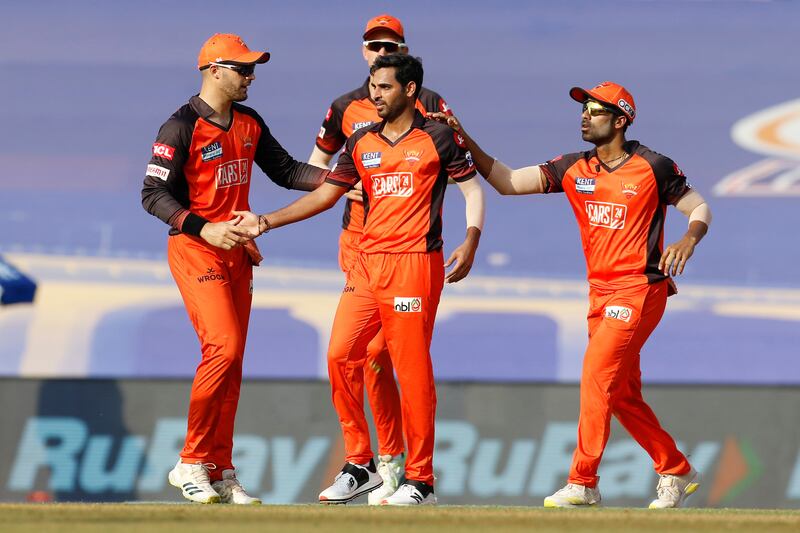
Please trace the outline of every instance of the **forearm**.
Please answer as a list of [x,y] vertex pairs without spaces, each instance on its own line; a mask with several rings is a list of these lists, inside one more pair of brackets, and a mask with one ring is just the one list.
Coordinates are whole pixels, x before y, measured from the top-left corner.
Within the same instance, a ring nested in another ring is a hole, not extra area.
[[333,155],[325,152],[318,147],[316,145],[313,149],[308,161],[308,164],[321,168],[327,169],[330,167],[330,163],[333,157]]
[[478,178],[474,178],[457,183],[465,199],[465,206],[466,224],[467,228],[473,227],[482,232],[485,218],[485,200],[484,193]]
[[487,180],[500,194],[507,195],[536,194],[545,192],[546,182],[545,178],[539,166],[531,166],[518,169],[512,169],[499,160],[495,160],[492,170]]
[[700,241],[707,233],[712,219],[712,214],[710,208],[701,195],[693,189],[675,203],[675,207],[689,219],[688,229],[684,237],[692,240],[696,243]]
[[332,207],[341,195],[345,193],[345,188],[325,183],[318,188],[285,207],[259,217],[259,229],[262,234],[271,229],[276,228],[307,219]]
[[461,135],[465,142],[467,150],[471,152],[475,165],[478,171],[484,178],[488,178],[492,169],[495,159],[489,155],[468,135],[466,131],[463,128],[456,134]]

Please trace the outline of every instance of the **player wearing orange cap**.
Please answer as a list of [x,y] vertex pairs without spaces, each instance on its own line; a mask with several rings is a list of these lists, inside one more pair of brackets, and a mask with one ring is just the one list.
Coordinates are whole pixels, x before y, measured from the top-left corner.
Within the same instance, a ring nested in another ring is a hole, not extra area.
[[[377,59],[371,68],[370,92],[382,121],[357,131],[348,140],[335,169],[321,187],[285,208],[260,217],[244,212],[242,223],[254,237],[271,229],[307,218],[329,208],[360,180],[364,183],[363,198],[367,213],[357,259],[350,271],[335,317],[328,354],[328,367],[333,399],[345,440],[346,463],[332,485],[320,493],[320,503],[346,503],[383,485],[383,481],[376,468],[364,409],[362,369],[367,345],[382,327],[402,394],[401,410],[408,453],[405,484],[379,502],[384,505],[415,505],[435,503],[433,468],[434,423],[436,402],[430,347],[436,313],[445,277],[441,234],[443,204],[448,178],[467,188],[473,185],[475,173],[471,157],[448,127],[426,119],[416,108],[416,97],[424,77],[420,60],[406,54],[391,54]],[[463,278],[469,269],[464,259],[473,257],[478,244],[484,209],[477,205],[478,221],[468,227],[466,240],[452,253],[457,265],[446,277],[451,280]]]
[[168,263],[201,344],[202,356],[192,387],[185,444],[178,463],[168,476],[170,483],[181,490],[184,497],[195,502],[247,504],[262,503],[245,492],[236,477],[232,459],[233,433],[242,375],[242,363],[252,298],[252,268],[261,258],[256,246],[238,226],[232,211],[249,209],[248,197],[254,162],[279,186],[308,191],[321,184],[327,172],[293,159],[272,136],[262,118],[252,109],[237,103],[246,100],[249,87],[255,78],[255,65],[269,61],[270,53],[251,51],[236,34],[215,34],[200,49],[198,65],[202,78],[201,90],[163,124],[158,133],[142,190],[143,208],[169,225]]
[[[692,189],[675,162],[634,141],[626,141],[625,132],[637,114],[633,98],[623,86],[607,81],[589,90],[573,87],[569,96],[582,103],[581,128],[582,139],[595,145],[593,150],[560,156],[542,165],[513,170],[486,154],[465,132],[456,118],[439,114],[435,118],[447,122],[464,136],[479,171],[500,194],[509,195],[564,192],[578,221],[586,258],[590,293],[588,318],[589,336],[581,380],[578,440],[567,485],[544,500],[545,507],[567,507],[593,505],[600,502],[597,471],[609,434],[612,413],[652,458],[659,477],[657,496],[649,508],[678,507],[699,485],[697,474],[645,402],[641,392],[640,350],[664,313],[667,296],[676,292],[671,276],[681,274],[697,243],[706,235],[711,219],[710,209],[701,195]],[[668,205],[673,205],[690,220],[688,230],[680,240],[663,249],[664,222]]]
[[[368,502],[374,506],[396,490],[404,472],[405,460],[400,400],[394,377],[394,371],[383,334],[380,330],[367,347],[364,369],[364,384],[375,422],[379,446],[379,462],[377,467],[384,483],[381,488],[369,493]],[[329,108],[316,140],[316,144],[308,162],[327,169],[333,157],[355,131],[380,121],[374,102],[370,96],[367,79],[361,86],[335,99]],[[370,68],[377,58],[392,53],[409,53],[401,20],[383,13],[367,21],[363,37],[362,55]],[[364,214],[359,183],[347,196],[339,242],[339,265],[346,275],[356,262],[364,223]],[[422,86],[415,106],[422,112],[450,112],[447,104],[439,94]],[[480,187],[473,187],[473,193],[483,195]]]

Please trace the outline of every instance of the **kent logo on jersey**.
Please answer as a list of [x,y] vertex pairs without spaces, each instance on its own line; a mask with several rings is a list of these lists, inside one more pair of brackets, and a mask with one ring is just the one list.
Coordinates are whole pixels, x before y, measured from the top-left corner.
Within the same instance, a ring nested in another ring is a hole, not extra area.
[[360,122],[354,122],[352,125],[352,131],[354,132],[364,127],[370,126],[375,122],[371,121],[362,121]]
[[361,154],[361,160],[363,168],[367,169],[380,167],[381,163],[381,152],[366,152]]
[[588,178],[576,177],[575,180],[576,192],[583,194],[594,194],[596,181],[594,178]]
[[211,144],[201,148],[202,160],[203,162],[207,162],[216,159],[221,158],[223,154],[222,146],[219,142],[215,142]]

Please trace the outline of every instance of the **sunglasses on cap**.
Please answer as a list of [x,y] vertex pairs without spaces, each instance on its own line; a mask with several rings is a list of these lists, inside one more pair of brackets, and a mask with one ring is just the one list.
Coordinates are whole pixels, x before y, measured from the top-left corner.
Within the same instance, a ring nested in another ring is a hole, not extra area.
[[401,49],[407,48],[407,44],[398,42],[385,40],[369,40],[362,43],[369,51],[376,52],[380,52],[381,49],[385,49],[387,53],[394,53]]
[[583,112],[588,112],[590,116],[598,116],[607,114],[611,114],[617,116],[622,116],[622,112],[614,107],[604,105],[596,101],[592,100],[588,100],[583,103]]
[[233,71],[244,77],[247,77],[253,75],[255,70],[255,64],[239,65],[226,64],[222,63],[211,62],[208,66],[213,65],[218,67],[222,67]]

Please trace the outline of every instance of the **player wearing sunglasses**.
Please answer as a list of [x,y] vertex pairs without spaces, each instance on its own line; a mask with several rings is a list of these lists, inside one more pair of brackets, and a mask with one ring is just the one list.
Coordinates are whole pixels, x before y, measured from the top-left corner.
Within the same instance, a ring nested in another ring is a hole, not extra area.
[[[394,377],[394,370],[383,334],[380,330],[368,347],[364,367],[364,382],[375,423],[379,446],[378,471],[383,479],[382,487],[368,494],[368,502],[375,506],[395,491],[404,472],[405,454],[400,399]],[[322,124],[309,163],[327,168],[333,157],[357,130],[381,121],[375,103],[371,98],[368,78],[360,87],[341,96],[332,103]],[[378,58],[393,53],[407,54],[409,49],[405,41],[403,26],[397,18],[384,14],[368,20],[363,37],[362,55],[370,68]],[[346,275],[357,260],[364,222],[361,185],[359,181],[354,191],[348,191],[339,243],[339,265]],[[467,199],[467,226],[482,229],[483,193],[477,180],[458,184]],[[423,115],[427,112],[451,113],[448,106],[440,95],[422,86],[418,93],[416,107]],[[459,265],[448,275],[447,282],[455,282],[467,276],[475,257],[458,248],[446,263]],[[420,158],[424,154],[408,152],[409,161]]]
[[258,504],[260,500],[248,495],[238,481],[232,461],[233,434],[242,376],[242,364],[252,299],[252,267],[262,259],[254,243],[248,240],[231,212],[249,208],[249,189],[255,162],[274,183],[287,188],[309,191],[321,184],[328,172],[293,159],[272,135],[261,117],[251,108],[238,104],[248,98],[248,90],[255,77],[255,65],[269,61],[270,53],[251,51],[236,34],[216,34],[206,41],[199,54],[198,65],[202,79],[201,91],[171,116],[158,132],[142,189],[142,207],[169,225],[168,262],[201,345],[202,357],[191,389],[186,438],[178,463],[168,476],[169,482],[182,491],[184,498],[201,503]]
[[[589,90],[573,87],[569,96],[583,104],[580,125],[582,139],[594,145],[595,149],[560,156],[543,164],[514,170],[486,154],[464,131],[455,116],[435,115],[462,135],[479,171],[500,194],[511,195],[564,192],[577,218],[586,258],[589,284],[588,343],[583,362],[577,444],[566,486],[544,500],[545,507],[591,506],[600,502],[597,471],[610,433],[612,413],[652,458],[658,478],[657,497],[649,508],[677,508],[699,485],[698,475],[644,400],[641,389],[640,350],[662,317],[668,296],[677,292],[671,276],[679,275],[707,230],[711,220],[710,209],[701,195],[692,189],[676,163],[635,141],[627,141],[624,134],[637,115],[632,95],[619,84],[604,82]],[[664,248],[664,221],[669,204],[689,218],[688,229],[680,240]]]

